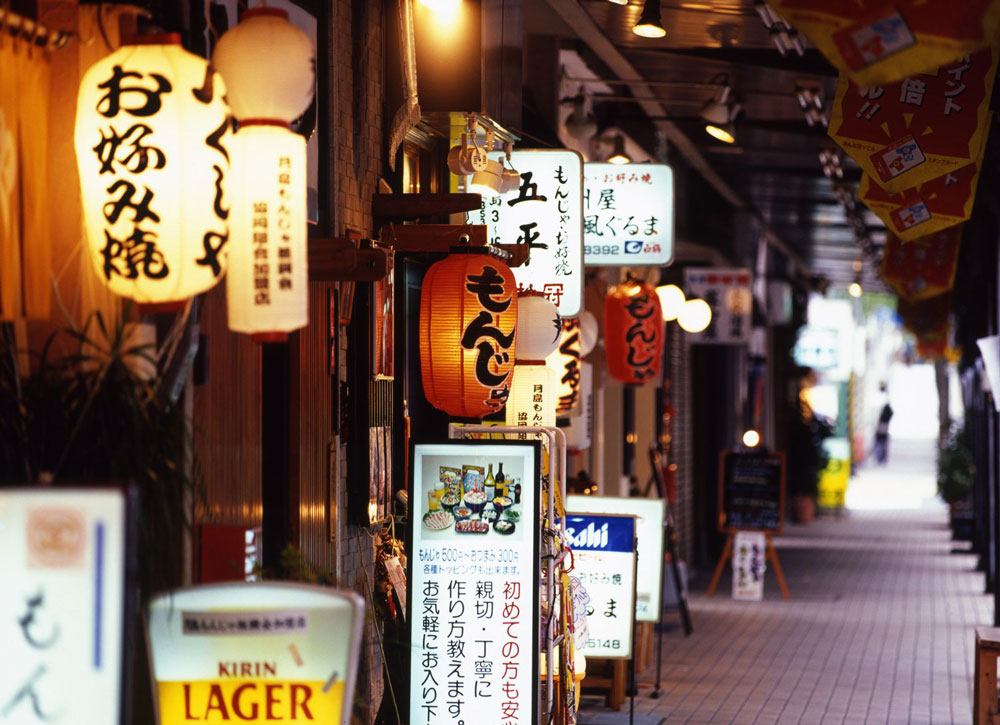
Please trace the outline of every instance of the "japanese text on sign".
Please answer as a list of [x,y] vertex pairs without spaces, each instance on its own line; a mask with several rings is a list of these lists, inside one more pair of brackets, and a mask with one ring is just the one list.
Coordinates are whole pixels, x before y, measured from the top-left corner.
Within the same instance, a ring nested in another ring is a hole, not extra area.
[[584,167],[585,182],[584,195],[584,260],[586,265],[666,265],[672,261],[674,240],[674,204],[673,171],[669,166],[661,164],[637,164],[626,167],[605,163],[586,163]]
[[684,275],[686,291],[689,297],[702,298],[712,309],[711,323],[703,332],[691,336],[692,343],[745,344],[750,340],[753,299],[751,289],[751,275],[748,269],[687,268]]
[[[467,223],[488,225],[491,244],[526,244],[530,251],[529,261],[513,270],[518,283],[519,291],[532,290],[542,292],[558,309],[560,316],[571,317],[579,314],[582,303],[583,275],[582,159],[576,152],[564,150],[552,151],[512,151],[510,165],[521,173],[518,190],[483,199],[480,210],[467,215]],[[495,161],[505,160],[503,153],[490,155]]]

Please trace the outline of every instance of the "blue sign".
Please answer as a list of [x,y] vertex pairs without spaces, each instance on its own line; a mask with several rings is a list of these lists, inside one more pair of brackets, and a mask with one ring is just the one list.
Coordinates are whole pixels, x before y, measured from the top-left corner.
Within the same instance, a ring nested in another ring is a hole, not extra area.
[[572,514],[567,517],[566,528],[568,543],[572,549],[613,552],[633,552],[635,548],[635,518],[628,516],[580,515]]

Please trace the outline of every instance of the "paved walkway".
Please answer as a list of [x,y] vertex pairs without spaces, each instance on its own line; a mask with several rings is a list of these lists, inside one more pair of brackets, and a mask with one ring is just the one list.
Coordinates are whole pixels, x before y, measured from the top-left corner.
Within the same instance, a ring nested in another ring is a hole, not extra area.
[[[991,601],[983,592],[983,576],[974,571],[975,557],[953,551],[945,507],[929,498],[934,493],[927,458],[934,451],[903,445],[896,448],[910,451],[889,469],[869,469],[853,481],[852,505],[869,510],[850,510],[841,518],[825,518],[806,526],[792,526],[776,541],[793,599],[782,602],[774,576],[769,571],[763,603],[733,602],[726,579],[714,598],[704,598],[705,574],[694,582],[690,600],[696,633],[686,639],[676,630],[665,635],[663,655],[663,695],[658,699],[648,699],[648,688],[635,701],[636,722],[645,725],[669,723],[971,723],[972,668],[975,626],[991,623]],[[628,702],[622,715],[601,710],[600,701],[584,698],[581,723],[627,722]],[[901,471],[911,478],[907,496],[899,491]],[[882,499],[885,493],[907,509],[890,509]],[[654,681],[656,669],[643,673],[639,680]]]

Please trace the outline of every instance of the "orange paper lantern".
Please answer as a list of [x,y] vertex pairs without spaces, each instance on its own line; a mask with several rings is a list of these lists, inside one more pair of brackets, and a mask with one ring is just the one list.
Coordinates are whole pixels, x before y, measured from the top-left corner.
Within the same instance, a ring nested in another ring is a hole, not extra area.
[[611,376],[622,382],[632,384],[642,384],[656,379],[660,374],[663,346],[663,322],[659,298],[654,288],[649,284],[630,281],[614,287],[609,293],[605,302],[605,336],[608,371]]
[[515,357],[517,309],[517,286],[512,271],[503,263],[485,254],[453,254],[429,268],[423,280],[419,332],[422,381],[425,394],[430,404],[454,417],[478,418],[501,411],[508,399]]

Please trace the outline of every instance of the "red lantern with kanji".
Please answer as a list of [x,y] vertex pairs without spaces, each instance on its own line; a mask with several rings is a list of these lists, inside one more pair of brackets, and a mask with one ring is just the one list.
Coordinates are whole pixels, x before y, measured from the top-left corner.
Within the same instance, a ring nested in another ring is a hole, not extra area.
[[647,283],[629,281],[612,288],[605,301],[605,343],[609,375],[622,382],[632,384],[643,384],[657,379],[660,373],[663,348],[663,323],[660,302],[655,289]]
[[419,335],[422,381],[425,394],[430,404],[454,417],[479,418],[502,410],[510,393],[510,385],[515,359],[517,308],[517,286],[512,272],[503,262],[484,254],[456,253],[433,265],[427,272],[422,283]]

